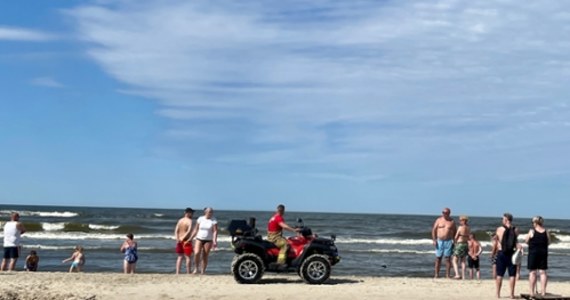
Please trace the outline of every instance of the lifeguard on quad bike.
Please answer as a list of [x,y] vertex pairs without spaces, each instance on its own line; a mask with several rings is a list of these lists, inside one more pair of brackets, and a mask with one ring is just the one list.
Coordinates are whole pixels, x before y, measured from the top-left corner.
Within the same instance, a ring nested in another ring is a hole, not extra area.
[[253,284],[258,282],[265,272],[295,272],[306,282],[310,284],[322,284],[330,277],[332,266],[340,261],[337,248],[334,242],[336,238],[333,234],[330,238],[322,238],[312,234],[312,230],[304,225],[300,218],[296,227],[297,236],[287,238],[288,248],[285,264],[277,264],[280,249],[273,243],[262,238],[255,226],[255,218],[251,218],[249,224],[244,220],[232,220],[228,226],[228,230],[232,238],[232,246],[236,254],[231,265],[231,270],[235,280],[239,283]]

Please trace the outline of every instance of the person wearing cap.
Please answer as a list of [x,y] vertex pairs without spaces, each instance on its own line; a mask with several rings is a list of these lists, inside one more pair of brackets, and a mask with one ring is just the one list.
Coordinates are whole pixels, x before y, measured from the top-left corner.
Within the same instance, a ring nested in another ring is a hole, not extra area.
[[6,222],[4,226],[4,239],[3,243],[4,249],[4,253],[2,261],[0,267],[0,271],[8,270],[9,271],[13,271],[15,267],[17,261],[21,250],[21,234],[25,234],[25,229],[23,224],[19,221],[20,217],[17,212],[11,213],[11,217],[10,221]]
[[184,216],[178,220],[174,231],[174,235],[176,240],[176,247],[175,251],[178,255],[176,263],[176,274],[180,274],[183,256],[185,258],[186,266],[186,270],[188,274],[190,274],[191,268],[191,263],[192,245],[190,237],[192,230],[192,217],[194,210],[190,208],[186,208],[184,212]]
[[[453,265],[455,273],[455,279],[465,279],[466,263],[466,258],[468,254],[469,249],[468,244],[470,232],[470,227],[468,224],[468,216],[459,216],[460,224],[455,235],[454,240],[455,243],[453,261]],[[459,274],[458,266],[460,261],[461,265],[461,277]]]
[[280,250],[278,257],[277,263],[282,266],[285,266],[286,262],[288,248],[288,244],[286,239],[282,236],[283,230],[287,230],[292,232],[296,232],[299,230],[293,228],[285,223],[283,216],[285,212],[285,205],[279,204],[275,213],[270,219],[268,223],[268,235],[267,240],[274,243]]

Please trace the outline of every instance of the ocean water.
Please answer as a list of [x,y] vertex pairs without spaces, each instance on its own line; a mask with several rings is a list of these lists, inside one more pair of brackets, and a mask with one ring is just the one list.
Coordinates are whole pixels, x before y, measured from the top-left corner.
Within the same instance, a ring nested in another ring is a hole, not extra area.
[[[12,210],[19,212],[28,232],[23,235],[23,257],[18,261],[17,269],[23,270],[25,256],[31,250],[36,250],[40,256],[40,271],[67,271],[70,264],[62,264],[61,260],[70,256],[75,245],[83,245],[87,259],[85,272],[121,272],[123,256],[119,249],[127,233],[133,233],[139,245],[139,260],[136,270],[141,273],[174,273],[176,255],[174,251],[175,242],[173,236],[174,227],[184,210],[160,209],[69,207],[41,206],[16,206],[2,205],[0,209],[0,220],[7,221]],[[302,218],[306,226],[311,227],[314,233],[324,236],[337,235],[336,243],[342,258],[341,262],[333,267],[333,275],[433,277],[434,257],[430,231],[436,216],[366,214],[343,214],[287,211],[285,218],[288,225],[294,225],[297,218]],[[211,253],[207,274],[230,274],[230,266],[233,255],[226,227],[230,220],[256,218],[260,233],[265,234],[267,221],[274,212],[250,211],[227,211],[217,210],[214,215],[218,219],[220,231],[218,242],[219,248]],[[570,257],[570,220],[547,220],[545,224],[554,234],[554,243],[550,246],[549,261],[549,274],[553,280],[570,280],[570,266],[567,262]],[[482,243],[484,250],[481,261],[482,278],[490,278],[491,270],[489,259],[490,235],[500,223],[501,217],[492,218],[482,217],[471,217],[470,222],[471,228]],[[515,218],[515,225],[520,228],[522,241],[530,228],[530,219],[519,219]],[[523,259],[523,276],[527,275],[525,258]],[[202,213],[196,211],[194,220]]]

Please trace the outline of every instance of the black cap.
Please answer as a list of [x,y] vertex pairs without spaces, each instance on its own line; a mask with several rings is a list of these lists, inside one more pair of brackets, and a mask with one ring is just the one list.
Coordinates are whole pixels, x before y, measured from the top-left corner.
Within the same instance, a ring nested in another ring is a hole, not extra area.
[[193,213],[194,211],[192,208],[188,207],[185,209],[185,213]]

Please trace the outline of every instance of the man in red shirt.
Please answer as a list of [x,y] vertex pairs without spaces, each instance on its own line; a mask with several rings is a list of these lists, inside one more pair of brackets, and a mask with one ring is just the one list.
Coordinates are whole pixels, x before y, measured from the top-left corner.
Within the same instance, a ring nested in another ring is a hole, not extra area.
[[282,236],[283,229],[288,230],[294,232],[298,231],[285,223],[283,217],[285,210],[285,206],[281,204],[277,206],[277,210],[268,223],[268,240],[274,243],[280,250],[278,257],[277,263],[283,265],[286,263],[287,254],[288,246],[287,240]]

